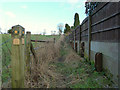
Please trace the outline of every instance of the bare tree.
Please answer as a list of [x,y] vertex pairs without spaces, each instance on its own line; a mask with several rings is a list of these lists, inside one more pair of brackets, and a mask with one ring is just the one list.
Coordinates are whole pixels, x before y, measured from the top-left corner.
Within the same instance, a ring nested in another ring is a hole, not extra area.
[[59,35],[63,34],[62,33],[62,32],[64,25],[61,23],[59,23],[57,27],[59,31]]

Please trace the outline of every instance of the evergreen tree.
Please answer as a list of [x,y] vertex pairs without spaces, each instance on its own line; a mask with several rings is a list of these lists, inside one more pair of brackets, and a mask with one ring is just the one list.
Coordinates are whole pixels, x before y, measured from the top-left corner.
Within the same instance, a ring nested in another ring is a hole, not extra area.
[[79,14],[77,13],[75,13],[74,20],[74,30],[80,23],[79,18]]
[[10,30],[9,28],[8,33],[11,34],[11,29]]
[[71,31],[74,30],[74,26],[71,26]]
[[70,26],[67,24],[65,24],[64,34],[65,33],[70,32]]

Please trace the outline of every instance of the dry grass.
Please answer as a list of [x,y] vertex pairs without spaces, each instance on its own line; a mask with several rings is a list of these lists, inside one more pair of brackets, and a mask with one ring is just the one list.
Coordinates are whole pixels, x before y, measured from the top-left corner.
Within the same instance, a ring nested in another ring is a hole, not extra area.
[[[76,53],[72,48],[69,48],[69,45],[65,42],[64,37],[65,36],[61,36],[61,37],[55,44],[53,43],[39,43],[35,46],[39,47],[43,47],[36,50],[38,61],[37,66],[34,62],[33,56],[32,58],[31,56],[32,61],[31,66],[31,74],[27,73],[26,76],[26,81],[25,86],[28,88],[58,88],[75,87],[92,88],[98,87],[97,88],[101,87],[105,87],[111,82],[103,77],[105,76],[100,75],[96,72],[93,71],[90,65],[85,62],[85,60],[84,60],[78,55]],[[101,81],[96,81],[96,80],[102,76]],[[103,84],[107,81],[108,83]]]
[[[62,37],[54,44],[55,43],[41,43],[40,42],[39,47],[43,47],[44,45],[44,48],[40,48],[36,50],[37,56],[39,60],[37,64],[37,68],[36,65],[33,63],[32,62],[31,69],[31,73],[32,71],[31,75],[29,74],[28,73],[26,77],[28,77],[28,76],[30,77],[26,80],[26,84],[25,86],[33,88],[37,87],[42,88],[46,88],[55,87],[59,88],[63,87],[62,88],[66,87],[67,84],[72,84],[70,83],[78,82],[78,78],[74,77],[72,74],[68,77],[65,76],[60,73],[56,72],[56,66],[53,64],[59,62],[58,60],[61,56],[60,55],[60,51],[61,47],[69,51],[69,54],[64,58],[64,62],[67,63],[71,64],[73,67],[77,67],[78,66],[78,62],[80,59],[80,58],[72,49],[68,50],[67,46],[69,46],[65,43],[64,36],[60,36]],[[69,81],[72,77],[72,81],[68,82],[66,81]],[[48,65],[51,63],[53,63],[52,65]],[[37,46],[38,48],[38,45]]]
[[34,61],[32,56],[31,59],[32,57],[31,72],[33,73],[29,74],[28,72],[26,77],[29,77],[27,78],[26,79],[26,84],[25,86],[33,88],[37,87],[48,88],[50,87],[51,82],[55,82],[55,80],[59,79],[60,74],[55,73],[54,70],[53,66],[49,67],[49,63],[51,62],[55,62],[56,60],[59,56],[60,47],[61,47],[60,43],[63,39],[63,37],[61,37],[59,41],[54,44],[55,43],[39,43],[39,45],[34,45],[38,47],[42,47],[44,48],[40,48],[36,50],[37,58],[38,56],[38,62],[36,66],[34,62],[33,64]]
[[[69,47],[69,46],[64,39],[64,36],[60,36],[62,37],[55,43],[38,43],[36,42],[34,46],[36,49],[36,47],[40,47],[35,50],[38,58],[37,64],[35,64],[35,61],[32,55],[31,58],[31,73],[29,73],[27,72],[25,76],[25,87],[28,88],[64,88],[68,87],[73,88],[90,88],[111,87],[111,81],[106,78],[102,75],[98,75],[100,74],[92,70],[92,67],[83,59],[78,55],[76,53],[73,49]],[[48,40],[53,40],[52,38]]]

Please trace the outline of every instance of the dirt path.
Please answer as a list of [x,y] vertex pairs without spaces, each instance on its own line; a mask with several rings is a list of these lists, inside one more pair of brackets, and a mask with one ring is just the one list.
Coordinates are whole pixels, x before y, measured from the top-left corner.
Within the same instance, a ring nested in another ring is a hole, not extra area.
[[34,64],[34,60],[32,56],[31,55],[32,60],[31,67],[31,74],[27,74],[26,77],[26,84],[25,86],[29,88],[66,88],[66,87],[69,88],[97,88],[104,87],[102,88],[109,87],[113,87],[112,84],[111,80],[108,80],[104,75],[104,71],[103,73],[99,73],[93,70],[93,67],[89,65],[89,64],[73,51],[71,47],[65,42],[64,37],[65,36],[61,36],[59,40],[55,44],[53,43],[40,43],[37,45],[35,46],[39,47],[43,47],[36,50],[37,56],[39,61],[38,61],[37,65]]

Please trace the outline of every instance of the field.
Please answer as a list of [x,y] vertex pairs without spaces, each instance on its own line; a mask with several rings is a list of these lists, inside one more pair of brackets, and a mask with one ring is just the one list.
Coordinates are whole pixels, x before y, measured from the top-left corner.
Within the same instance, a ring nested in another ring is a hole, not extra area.
[[[110,78],[111,77],[107,77],[105,72],[96,72],[94,69],[94,63],[91,65],[78,55],[71,47],[66,41],[66,40],[63,35],[61,36],[55,36],[43,35],[45,36],[39,35],[33,35],[32,34],[31,39],[38,40],[46,40],[53,41],[53,38],[56,38],[56,43],[49,43],[37,42],[33,43],[35,50],[37,55],[38,61],[37,65],[34,64],[34,59],[31,53],[31,74],[27,73],[25,76],[25,87],[28,88],[70,88],[98,88],[115,87],[112,85],[114,85]],[[11,69],[10,64],[11,60],[10,57],[11,45],[11,41],[8,42],[2,46],[2,70],[3,68],[2,77],[3,87],[11,87],[10,81],[11,77],[11,73],[10,75]],[[4,42],[10,38],[10,35],[2,35],[3,39],[2,42]]]
[[[11,42],[12,44],[11,39],[11,35],[7,34],[0,34],[0,36],[2,40],[0,40],[2,42],[0,44],[1,46],[0,47],[2,50],[2,52],[0,52],[2,56],[1,59],[2,57],[2,62],[0,62],[2,65],[2,82],[5,83],[10,81],[11,76],[10,72],[11,72],[10,64],[11,60]],[[33,35],[32,34],[31,39],[36,40],[47,40],[51,38],[56,38],[57,41],[59,38],[59,36],[44,35]],[[35,46],[35,43],[34,44]]]

